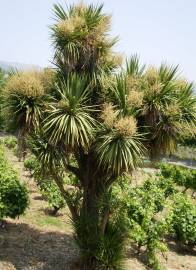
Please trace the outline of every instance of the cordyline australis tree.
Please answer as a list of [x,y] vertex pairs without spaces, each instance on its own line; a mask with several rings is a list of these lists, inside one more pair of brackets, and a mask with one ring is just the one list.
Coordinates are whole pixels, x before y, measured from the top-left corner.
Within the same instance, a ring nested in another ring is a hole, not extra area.
[[194,94],[194,85],[178,77],[178,67],[170,67],[165,64],[163,64],[158,68],[151,67],[145,68],[145,66],[140,67],[138,58],[135,55],[127,64],[126,72],[118,76],[117,77],[117,91],[115,91],[115,97],[120,106],[121,110],[125,112],[130,111],[130,113],[134,114],[138,121],[138,125],[145,135],[145,144],[149,152],[150,160],[157,160],[162,155],[168,155],[173,153],[181,136],[184,134],[195,134],[196,132],[195,126],[196,120],[196,97]]
[[[52,104],[44,124],[44,133],[47,143],[47,148],[43,149],[41,145],[37,146],[39,158],[57,183],[70,209],[76,234],[76,239],[84,257],[84,269],[120,269],[120,265],[123,254],[122,246],[124,241],[125,231],[120,221],[120,216],[110,217],[109,194],[112,185],[122,173],[135,167],[141,161],[143,148],[140,142],[135,117],[127,115],[121,115],[112,105],[104,106],[104,90],[103,83],[119,66],[119,57],[112,52],[112,48],[117,40],[108,38],[108,31],[110,27],[110,17],[102,13],[102,6],[86,6],[82,4],[69,8],[67,13],[59,6],[55,6],[55,11],[57,22],[51,29],[55,48],[54,62],[57,67],[57,75],[59,79],[57,90],[59,95],[57,102]],[[63,167],[77,177],[76,189],[70,193],[63,185],[60,163]]]
[[[50,102],[44,103],[45,99],[39,95],[41,101],[40,114],[36,113],[37,103],[33,103],[31,110],[31,118],[27,118],[29,105],[25,106],[18,116],[18,106],[32,96],[26,94],[20,99],[20,87],[13,87],[13,93],[18,92],[6,100],[17,121],[23,119],[19,127],[24,127],[31,135],[30,143],[32,150],[41,163],[42,173],[53,178],[62,194],[70,210],[75,231],[76,239],[84,259],[82,269],[121,269],[124,243],[126,236],[123,219],[123,214],[111,209],[111,192],[113,184],[126,172],[132,170],[142,162],[145,146],[153,159],[159,154],[169,153],[173,151],[178,137],[182,131],[191,129],[195,122],[195,99],[192,94],[193,86],[187,82],[178,80],[177,69],[163,65],[159,69],[140,67],[138,59],[135,55],[127,62],[125,70],[120,70],[120,57],[114,54],[112,49],[117,39],[112,39],[107,35],[110,28],[110,17],[102,12],[102,6],[97,6],[80,4],[69,7],[66,12],[59,4],[54,6],[56,18],[56,23],[51,27],[53,42],[55,50],[54,61],[56,68],[55,90],[47,92],[50,97]],[[69,172],[71,176],[69,180],[65,185],[65,172]]]
[[140,125],[145,125],[147,128],[148,137],[147,135],[149,153],[152,160],[157,159],[162,155],[170,155],[175,151],[179,140],[183,134],[195,134],[196,130],[195,127],[196,121],[196,97],[194,94],[194,87],[193,83],[190,83],[185,80],[179,78],[178,73],[178,67],[169,67],[163,64],[158,68],[148,68],[144,74],[144,96],[142,110],[139,116]]
[[51,86],[53,78],[53,73],[49,70],[45,69],[44,71],[36,71],[18,72],[14,72],[9,78],[4,91],[5,105],[4,113],[8,121],[7,125],[8,129],[13,132],[17,132],[18,134],[19,156],[21,157],[25,152],[26,146],[26,142],[25,137],[31,132],[38,129],[40,123],[43,118],[43,112],[46,107],[46,103],[49,99],[49,90]]

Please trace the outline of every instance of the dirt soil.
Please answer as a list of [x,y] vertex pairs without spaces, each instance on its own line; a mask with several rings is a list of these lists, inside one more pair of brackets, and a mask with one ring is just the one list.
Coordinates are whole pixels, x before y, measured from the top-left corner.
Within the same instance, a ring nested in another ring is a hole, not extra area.
[[[79,270],[76,265],[78,258],[78,250],[74,243],[73,235],[67,209],[63,210],[57,217],[48,216],[48,206],[39,193],[33,181],[29,176],[28,172],[24,168],[23,163],[18,161],[17,157],[15,157],[12,151],[6,148],[6,156],[9,161],[18,172],[21,180],[26,183],[30,193],[30,205],[25,215],[16,220],[7,219],[5,227],[0,229],[0,270]],[[160,254],[160,260],[167,270],[196,270],[196,251],[185,250],[178,245],[173,241],[168,242],[169,250],[164,257]],[[134,248],[128,251],[127,269],[139,270],[150,269],[145,266],[146,261],[143,254],[139,255],[141,256],[135,255]]]

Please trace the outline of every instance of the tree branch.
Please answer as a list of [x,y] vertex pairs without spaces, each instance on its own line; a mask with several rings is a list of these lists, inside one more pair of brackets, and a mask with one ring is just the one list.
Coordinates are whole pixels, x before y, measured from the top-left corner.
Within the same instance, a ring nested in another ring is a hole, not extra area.
[[107,223],[108,223],[110,212],[109,207],[107,207],[104,212],[103,217],[101,223],[101,231],[103,235],[104,235]]
[[76,206],[72,204],[71,199],[71,197],[68,191],[65,190],[62,182],[60,178],[54,173],[52,173],[54,180],[56,183],[61,193],[67,204],[72,215],[72,217],[74,220],[77,219],[78,215],[77,207]]

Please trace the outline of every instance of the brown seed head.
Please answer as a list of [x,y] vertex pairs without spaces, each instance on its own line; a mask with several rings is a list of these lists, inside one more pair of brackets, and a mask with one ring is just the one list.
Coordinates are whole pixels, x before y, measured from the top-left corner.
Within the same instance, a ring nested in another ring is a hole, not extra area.
[[116,121],[114,126],[117,131],[120,135],[127,136],[132,136],[136,134],[137,130],[137,124],[135,118],[131,116],[127,117],[121,118],[120,119]]
[[186,86],[187,88],[188,82],[184,79],[185,80],[182,79],[180,80],[176,80],[175,82],[176,90],[179,91],[185,88]]
[[66,19],[68,20],[63,20],[59,22],[57,26],[58,30],[61,35],[69,35],[73,33],[75,29],[75,25],[74,27],[73,22],[71,19]]
[[100,37],[104,35],[110,30],[111,26],[111,16],[109,15],[105,15],[105,16],[101,18],[101,19],[96,27],[95,31],[96,35]]
[[151,85],[155,84],[159,79],[158,74],[158,72],[156,68],[154,67],[149,67],[146,72],[145,75],[145,77],[148,83]]
[[166,109],[166,114],[171,117],[173,117],[179,115],[181,111],[179,105],[176,103],[174,104],[169,105]]
[[162,84],[158,82],[155,83],[149,87],[149,92],[154,93],[152,94],[156,94],[160,93],[162,86]]
[[103,109],[100,117],[105,123],[105,124],[111,128],[112,128],[116,119],[116,111],[115,113],[114,108],[112,104],[110,103],[106,103],[103,105]]
[[35,71],[30,71],[28,72],[23,72],[14,75],[9,78],[6,87],[6,91],[8,95],[12,93],[16,93],[25,95],[31,97],[35,97],[44,95],[44,88],[41,80],[40,73]]
[[127,99],[128,105],[135,107],[141,107],[141,106],[143,102],[143,92],[139,92],[134,90],[131,90],[128,95]]
[[74,33],[76,29],[79,30],[81,30],[85,25],[85,19],[81,16],[76,15],[64,20],[60,21],[57,25],[58,30],[61,35],[66,36],[70,35]]
[[131,75],[127,77],[127,86],[130,90],[134,89],[138,89],[140,87],[140,83],[139,78],[138,78],[135,76]]

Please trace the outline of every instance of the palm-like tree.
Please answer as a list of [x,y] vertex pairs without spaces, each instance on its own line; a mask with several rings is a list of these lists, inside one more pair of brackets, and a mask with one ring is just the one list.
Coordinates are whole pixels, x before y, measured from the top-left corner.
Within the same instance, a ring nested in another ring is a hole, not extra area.
[[141,112],[140,118],[145,126],[147,127],[148,137],[148,146],[151,159],[157,159],[160,155],[171,154],[176,150],[177,143],[180,137],[187,132],[190,133],[195,125],[196,117],[196,99],[194,95],[194,89],[193,84],[188,82],[180,83],[178,73],[178,67],[169,67],[166,65],[161,65],[160,69],[148,69],[144,75],[144,94],[143,109]]
[[7,118],[9,123],[8,125],[11,130],[18,133],[19,141],[19,151],[21,155],[24,151],[26,147],[25,138],[30,132],[39,128],[40,122],[43,118],[43,112],[45,107],[45,103],[48,98],[45,87],[45,73],[37,71],[29,71],[27,72],[15,72],[9,77],[4,90],[5,100],[5,109],[7,114]]
[[[15,122],[33,133],[31,140],[32,150],[40,162],[44,174],[47,174],[54,179],[71,212],[77,242],[84,257],[84,269],[120,269],[125,232],[121,218],[123,213],[117,213],[111,210],[110,196],[113,184],[126,172],[130,171],[141,163],[145,152],[144,143],[153,157],[156,149],[163,153],[172,151],[177,137],[184,127],[189,127],[195,123],[195,100],[192,94],[192,85],[180,83],[176,75],[177,69],[162,65],[159,69],[140,67],[137,55],[127,61],[125,69],[119,72],[119,58],[111,50],[117,39],[110,39],[108,35],[110,27],[110,16],[105,15],[102,10],[103,6],[99,6],[79,4],[69,7],[66,12],[60,4],[53,6],[57,21],[51,28],[53,42],[55,50],[54,59],[57,80],[52,92],[53,100],[44,105],[45,92],[33,99],[33,108],[30,104],[28,95],[22,97],[16,81],[8,103],[13,114]],[[67,189],[63,180],[65,172],[69,172],[76,180],[71,182],[73,188]],[[18,89],[16,98],[14,89]],[[27,84],[23,89],[28,89]],[[44,113],[45,119],[41,118]],[[40,89],[37,84],[36,89]]]
[[[102,207],[101,203],[105,194],[110,190],[117,178],[125,172],[131,170],[141,162],[144,148],[140,140],[140,136],[137,131],[137,123],[134,117],[126,112],[122,115],[113,105],[108,112],[108,105],[103,103],[102,79],[108,76],[111,77],[117,67],[115,54],[111,50],[115,40],[108,38],[109,23],[110,17],[102,13],[102,6],[87,6],[81,5],[71,6],[66,13],[60,5],[55,5],[56,22],[52,28],[52,36],[56,50],[54,60],[58,76],[58,83],[56,87],[57,96],[56,101],[49,104],[46,118],[43,122],[43,131],[46,142],[33,147],[38,149],[37,154],[43,166],[56,182],[70,209],[76,232],[76,238],[85,258],[86,269],[96,269],[97,265],[103,265],[103,269],[116,269],[113,264],[115,253],[108,261],[104,259],[113,250],[107,246],[108,229],[114,226],[117,234],[123,236],[122,227],[117,225],[110,216],[109,209],[109,198],[106,207]],[[77,179],[77,185],[72,183],[75,189],[73,196],[73,188],[70,194],[63,184],[62,170],[71,172]],[[119,244],[120,239],[116,236],[116,245]],[[114,119],[108,123],[108,116]],[[39,140],[34,141],[35,145],[39,143],[42,135]],[[112,98],[108,98],[108,102],[112,102]]]
[[136,117],[140,129],[145,136],[145,145],[149,151],[149,155],[152,160],[157,159],[162,155],[167,155],[173,153],[181,136],[185,134],[195,133],[196,111],[196,98],[194,94],[194,85],[183,80],[181,80],[178,74],[178,67],[171,67],[163,64],[158,68],[153,67],[145,68],[145,66],[140,66],[138,56],[133,56],[127,63],[126,69],[119,75],[117,75],[117,82],[113,90],[114,102],[122,114],[127,113]]

